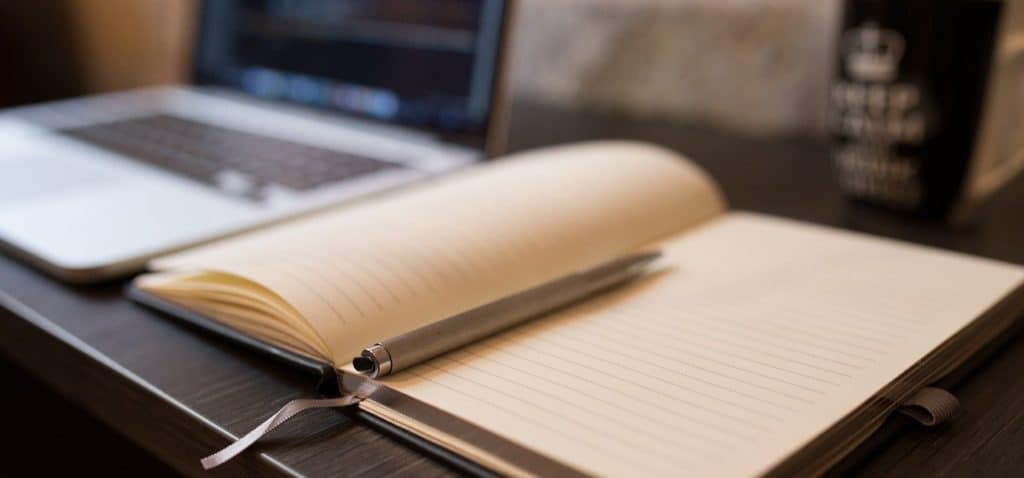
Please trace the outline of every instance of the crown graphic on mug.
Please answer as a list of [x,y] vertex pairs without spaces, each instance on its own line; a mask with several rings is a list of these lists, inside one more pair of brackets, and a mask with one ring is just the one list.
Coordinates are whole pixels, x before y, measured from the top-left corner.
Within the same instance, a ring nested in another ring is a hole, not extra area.
[[850,30],[843,36],[842,45],[846,69],[851,78],[861,81],[880,82],[892,81],[896,75],[905,50],[905,43],[901,34],[895,31],[881,28],[874,22],[866,22],[860,27]]

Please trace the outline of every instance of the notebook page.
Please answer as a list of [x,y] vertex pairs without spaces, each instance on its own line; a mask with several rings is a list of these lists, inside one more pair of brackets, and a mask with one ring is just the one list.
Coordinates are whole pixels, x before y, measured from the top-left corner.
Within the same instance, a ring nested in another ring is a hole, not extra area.
[[714,216],[723,210],[723,203],[707,176],[672,152],[651,146],[622,142],[605,142],[556,148],[521,154],[456,176],[352,208],[335,211],[157,261],[154,268],[216,270],[243,277],[277,293],[311,324],[331,350],[335,363],[346,363],[366,345],[622,254]]
[[1024,277],[1020,267],[757,215],[730,214],[664,243],[670,268],[628,288],[440,358],[385,380],[389,386],[589,473],[612,476],[668,475],[745,476],[762,473],[820,434],[1021,283]]

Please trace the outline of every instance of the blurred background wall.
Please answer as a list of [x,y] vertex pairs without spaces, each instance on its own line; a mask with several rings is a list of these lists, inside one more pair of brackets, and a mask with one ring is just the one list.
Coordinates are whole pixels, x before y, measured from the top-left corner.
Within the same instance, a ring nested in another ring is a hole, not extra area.
[[[514,38],[509,87],[514,101],[542,102],[566,107],[610,110],[640,117],[661,117],[700,122],[754,134],[821,134],[833,36],[838,12],[838,0],[521,0]],[[39,70],[55,92],[97,92],[161,83],[180,82],[185,78],[189,21],[195,0],[40,0],[29,2],[5,2],[0,8],[0,39],[15,49],[33,51],[24,42],[52,42],[46,57],[23,59]],[[81,71],[77,77],[68,71],[73,67]],[[56,46],[62,38],[71,45]],[[48,25],[45,18],[60,19]]]
[[158,84],[185,81],[187,69],[188,36],[195,0],[33,0],[29,1],[0,1],[0,40],[5,56],[4,75],[0,76],[0,106]]
[[102,91],[129,88],[147,84],[184,81],[187,70],[187,33],[191,28],[190,20],[194,10],[194,2],[190,0],[64,0],[73,19],[72,26],[78,39],[76,47],[86,67],[83,79],[86,87],[94,91]]
[[834,33],[838,20],[839,1],[831,0],[522,0],[513,58],[512,87],[514,95],[563,105],[592,107],[622,111],[641,116],[663,116],[702,121],[758,134],[822,131]]

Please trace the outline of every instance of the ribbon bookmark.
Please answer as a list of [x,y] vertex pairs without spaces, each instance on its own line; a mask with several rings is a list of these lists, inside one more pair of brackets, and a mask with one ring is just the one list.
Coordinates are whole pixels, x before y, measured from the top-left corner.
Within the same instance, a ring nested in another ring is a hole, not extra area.
[[358,393],[348,394],[338,398],[328,399],[299,399],[288,402],[272,416],[238,440],[217,452],[200,460],[203,470],[209,470],[225,463],[233,458],[280,425],[299,413],[312,409],[348,407],[359,403],[364,398]]

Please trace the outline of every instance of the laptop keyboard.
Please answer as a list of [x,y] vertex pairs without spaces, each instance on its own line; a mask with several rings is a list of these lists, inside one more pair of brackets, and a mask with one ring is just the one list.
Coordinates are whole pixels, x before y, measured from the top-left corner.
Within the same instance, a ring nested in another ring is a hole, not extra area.
[[62,134],[127,156],[154,166],[192,178],[235,194],[257,198],[265,185],[274,184],[300,191],[374,172],[399,167],[394,164],[356,155],[225,128],[168,115],[154,115],[61,130]]

